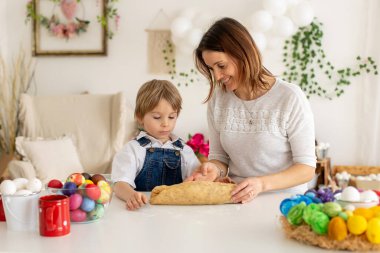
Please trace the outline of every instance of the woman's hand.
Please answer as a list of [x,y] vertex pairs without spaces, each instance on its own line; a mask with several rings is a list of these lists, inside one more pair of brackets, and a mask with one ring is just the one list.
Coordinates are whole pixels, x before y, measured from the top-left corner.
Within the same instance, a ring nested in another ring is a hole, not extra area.
[[148,204],[148,199],[146,195],[143,193],[135,191],[134,191],[127,197],[126,202],[126,206],[129,211],[133,211],[138,209],[145,205],[147,202]]
[[204,163],[197,169],[187,178],[184,180],[185,182],[190,181],[213,181],[217,179],[219,177],[220,173],[219,169],[218,168],[215,164],[210,162],[205,162],[207,163]]
[[251,178],[247,178],[237,185],[231,193],[232,197],[232,201],[235,203],[246,203],[254,199],[257,195],[263,191],[263,183],[261,179],[256,177],[249,177]]

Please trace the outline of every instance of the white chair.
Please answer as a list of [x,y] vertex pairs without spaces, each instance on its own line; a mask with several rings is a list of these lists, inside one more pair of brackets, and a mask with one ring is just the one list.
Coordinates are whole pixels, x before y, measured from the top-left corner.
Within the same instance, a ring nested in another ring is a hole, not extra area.
[[[115,94],[99,95],[92,94],[52,96],[32,96],[25,94],[21,95],[19,112],[20,134],[23,138],[19,137],[16,145],[18,150],[22,144],[27,154],[28,161],[14,160],[8,165],[9,175],[13,178],[21,177],[28,178],[38,177],[45,182],[53,177],[59,178],[76,168],[75,158],[65,158],[66,161],[60,161],[75,150],[65,151],[63,141],[55,149],[49,141],[58,139],[64,135],[69,136],[76,149],[83,171],[90,173],[110,173],[112,159],[114,155],[131,137],[135,130],[133,111],[131,106],[127,106],[127,101],[123,92]],[[62,165],[67,162],[67,166]]]

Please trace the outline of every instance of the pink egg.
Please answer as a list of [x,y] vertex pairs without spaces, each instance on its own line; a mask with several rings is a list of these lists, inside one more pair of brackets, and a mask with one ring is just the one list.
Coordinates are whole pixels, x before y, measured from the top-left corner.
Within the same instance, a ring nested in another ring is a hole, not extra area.
[[70,210],[74,210],[79,208],[82,203],[82,196],[80,194],[76,193],[72,195],[69,198],[69,204]]
[[73,222],[81,222],[86,220],[86,212],[85,212],[80,209],[75,209],[77,210],[70,211],[70,220]]

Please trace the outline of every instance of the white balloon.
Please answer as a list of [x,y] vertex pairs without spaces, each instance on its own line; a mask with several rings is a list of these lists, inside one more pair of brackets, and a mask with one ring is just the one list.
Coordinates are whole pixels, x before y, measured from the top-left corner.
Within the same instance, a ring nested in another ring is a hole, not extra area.
[[260,51],[264,51],[266,48],[267,44],[267,40],[265,34],[260,32],[256,32],[250,31],[250,33],[254,40],[256,45]]
[[268,30],[272,27],[273,23],[273,18],[271,14],[267,11],[263,10],[258,10],[260,11],[257,11],[250,16],[250,24],[254,32],[264,32]]
[[172,23],[171,26],[171,31],[174,36],[177,37],[181,38],[185,36],[186,32],[191,29],[192,25],[191,21],[188,18],[180,16],[176,18],[175,18]]
[[204,12],[200,12],[195,15],[195,16],[192,20],[193,26],[199,28],[203,31],[207,30],[211,24],[212,17],[213,16],[208,13]]
[[197,12],[195,9],[191,8],[187,9],[186,9],[180,12],[180,14],[178,16],[184,17],[189,19],[189,20],[193,19]]
[[203,35],[203,32],[198,28],[193,28],[187,33],[186,37],[186,41],[188,44],[189,45],[194,48],[197,47]]
[[292,8],[291,13],[291,17],[294,23],[300,27],[309,25],[313,20],[314,16],[314,12],[312,7],[310,3],[308,2],[303,2],[297,5]]
[[268,39],[267,44],[267,48],[269,49],[273,49],[273,50],[277,49],[282,48],[282,47],[284,43],[284,39],[280,37],[272,36]]
[[272,28],[272,30],[275,35],[282,37],[286,37],[291,36],[294,32],[296,30],[294,25],[290,18],[289,18],[285,16],[278,16],[274,18],[273,30]]
[[287,0],[287,4],[291,6],[297,5],[301,2],[303,1],[301,0]]
[[272,15],[277,16],[282,15],[286,12],[287,6],[287,2],[284,0],[263,0],[263,5],[264,9],[271,13]]
[[189,56],[187,55],[192,55],[194,51],[195,47],[193,47],[189,45],[185,42],[183,43],[182,43],[176,48],[178,49],[177,52],[184,55]]

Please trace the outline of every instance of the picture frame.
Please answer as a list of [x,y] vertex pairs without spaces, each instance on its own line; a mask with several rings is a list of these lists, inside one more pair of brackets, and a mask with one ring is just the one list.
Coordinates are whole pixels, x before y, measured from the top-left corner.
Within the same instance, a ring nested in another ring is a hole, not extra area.
[[98,21],[106,16],[105,0],[47,0],[34,0],[36,18],[33,19],[33,56],[90,56],[92,55],[107,56],[107,27]]

